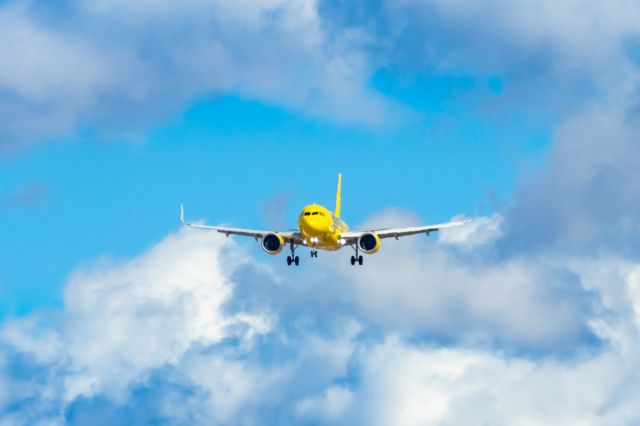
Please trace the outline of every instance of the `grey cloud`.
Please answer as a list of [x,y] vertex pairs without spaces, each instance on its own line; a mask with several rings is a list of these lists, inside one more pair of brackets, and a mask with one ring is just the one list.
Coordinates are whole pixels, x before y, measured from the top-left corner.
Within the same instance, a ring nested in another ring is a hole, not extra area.
[[203,1],[130,3],[126,2],[65,2],[63,16],[57,13],[55,6],[22,0],[15,0],[0,5],[0,38],[7,47],[0,56],[0,109],[5,111],[0,142],[3,149],[8,150],[40,138],[72,134],[78,125],[91,126],[106,132],[125,132],[138,129],[181,108],[198,96],[230,92],[299,110],[306,114],[341,121],[368,123],[380,122],[386,107],[380,98],[366,87],[366,64],[349,39],[327,41],[313,2],[269,1],[251,4]]
[[283,106],[311,116],[343,122],[373,124],[387,122],[400,113],[400,108],[370,87],[371,78],[380,69],[392,69],[402,74],[450,74],[505,78],[508,82],[502,100],[549,107],[582,99],[635,72],[625,42],[637,35],[639,13],[635,4],[619,0],[604,7],[595,2],[584,4],[569,3],[545,2],[533,8],[501,0],[489,2],[358,2],[346,3],[282,0],[253,3],[192,0],[185,2],[58,2],[54,5],[40,1],[13,0],[0,5],[0,37],[6,47],[0,57],[0,111],[3,118],[0,145],[4,151],[41,139],[73,134],[79,126],[95,128],[110,135],[138,130],[181,109],[200,96],[231,93]]
[[637,4],[624,0],[607,3],[570,1],[561,3],[550,1],[523,4],[501,0],[482,2],[471,0],[453,2],[436,0],[422,1],[393,1],[319,2],[319,9],[331,31],[340,35],[347,29],[356,29],[366,35],[362,49],[367,53],[373,70],[389,70],[401,76],[396,84],[402,87],[402,80],[414,81],[415,77],[464,76],[477,80],[480,86],[488,79],[498,78],[502,83],[499,96],[478,90],[469,90],[465,95],[482,112],[497,120],[513,120],[511,111],[526,112],[531,120],[542,119],[548,122],[550,117],[561,116],[580,108],[584,102],[598,96],[603,97],[622,81],[627,81],[637,75],[637,69],[627,52],[627,40],[639,36],[640,12]]
[[293,194],[290,192],[282,192],[268,199],[262,209],[262,214],[266,220],[268,225],[273,229],[287,229],[286,218],[286,209]]
[[[501,238],[500,220],[480,218],[469,229],[443,234],[438,245],[423,236],[401,240],[384,240],[380,252],[373,257],[366,256],[364,268],[353,268],[348,264],[349,250],[332,253],[322,253],[319,259],[306,259],[305,250],[301,254],[306,269],[300,272],[291,270],[279,262],[274,267],[280,277],[277,281],[263,277],[263,271],[250,266],[238,269],[234,275],[236,297],[227,302],[226,309],[262,313],[272,313],[288,319],[281,326],[290,334],[300,333],[295,324],[307,324],[318,330],[333,326],[333,318],[353,317],[370,332],[397,333],[422,341],[436,341],[452,345],[468,344],[499,348],[520,353],[543,354],[554,356],[571,356],[576,350],[598,346],[598,341],[589,326],[589,320],[596,315],[593,309],[598,303],[597,296],[583,286],[579,275],[561,261],[543,257],[523,258],[516,255],[505,260],[495,256],[495,242]],[[419,219],[410,213],[392,209],[373,217],[359,228],[417,223]],[[554,318],[551,323],[542,318]]]
[[0,196],[0,211],[16,208],[29,208],[37,206],[40,203],[49,195],[49,188],[44,184],[40,182],[31,182],[33,183],[28,183],[6,194]]
[[[568,78],[567,72],[581,71],[580,75],[610,68],[608,60],[624,52],[624,42],[630,37],[638,34],[640,11],[637,4],[625,0],[615,1],[606,5],[596,2],[569,1],[561,4],[551,1],[523,4],[500,0],[485,2],[470,0],[454,2],[436,0],[420,1],[407,0],[396,2],[320,2],[319,9],[336,33],[346,28],[364,28],[370,36],[368,47],[380,49],[378,59],[387,60],[388,65],[416,66],[421,69],[441,69],[452,72],[468,69],[472,71],[503,74],[520,73],[543,73],[548,77],[557,72]],[[599,31],[592,31],[597,24]]]
[[637,118],[627,115],[625,109],[594,107],[578,114],[569,120],[556,132],[555,143],[550,152],[547,166],[532,181],[523,183],[515,195],[511,206],[506,210],[505,223],[505,237],[499,244],[503,252],[554,250],[565,252],[597,253],[605,250],[631,255],[638,253],[640,228],[640,144],[637,136],[640,129]]
[[[541,424],[556,419],[579,422],[601,415],[613,423],[626,417],[635,391],[609,402],[609,396],[618,389],[635,389],[639,303],[638,266],[611,258],[598,259],[598,263],[568,259],[515,258],[505,263],[484,253],[498,236],[489,221],[469,234],[451,236],[436,244],[415,238],[396,243],[385,241],[381,252],[359,269],[349,266],[344,253],[326,254],[299,268],[288,268],[281,262],[258,262],[230,239],[184,228],[137,257],[121,262],[100,261],[75,271],[66,285],[64,310],[5,321],[0,329],[0,411],[4,419],[17,423],[87,424],[90,412],[114,423],[133,419],[175,424],[313,423],[318,424],[417,424],[426,421],[460,423],[471,410],[477,417],[498,425],[519,419]],[[392,210],[370,220],[389,223],[411,220],[408,214]],[[593,347],[587,329],[606,344]],[[601,305],[600,311],[591,309],[590,303]],[[497,408],[494,401],[511,401]],[[472,247],[461,250],[467,238]],[[598,412],[606,400],[608,409]]]

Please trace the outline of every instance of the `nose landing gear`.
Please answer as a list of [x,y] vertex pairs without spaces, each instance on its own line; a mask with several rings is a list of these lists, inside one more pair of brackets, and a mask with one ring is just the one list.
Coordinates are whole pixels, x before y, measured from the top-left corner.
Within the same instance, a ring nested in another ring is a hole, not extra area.
[[316,250],[311,250],[310,255],[313,259],[313,257],[317,258],[318,256],[318,251]]

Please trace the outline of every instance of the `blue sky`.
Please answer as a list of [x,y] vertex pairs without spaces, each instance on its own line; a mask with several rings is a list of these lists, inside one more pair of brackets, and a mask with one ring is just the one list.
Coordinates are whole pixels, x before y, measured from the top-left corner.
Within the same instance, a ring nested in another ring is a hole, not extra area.
[[[99,418],[107,424],[473,424],[637,424],[640,320],[640,175],[637,43],[640,9],[627,3],[467,1],[346,2],[275,0],[229,3],[206,0],[137,2],[8,0],[0,3],[0,272],[0,424],[89,424]],[[337,172],[343,172],[343,217],[352,228],[440,222],[462,215],[476,218],[472,225],[435,236],[388,241],[356,271],[349,266],[349,252],[323,253],[313,262],[303,252],[299,268],[287,268],[284,256],[268,257],[254,241],[179,228],[179,205],[184,202],[190,219],[249,228],[294,228],[299,210],[311,201],[333,207]]]
[[[177,115],[150,127],[140,139],[122,137],[114,141],[91,133],[55,141],[3,158],[4,198],[9,199],[26,186],[37,184],[44,188],[37,201],[6,209],[3,233],[9,241],[5,258],[12,259],[3,270],[4,292],[3,314],[23,313],[40,306],[61,305],[61,289],[66,275],[75,265],[103,255],[121,257],[135,254],[177,227],[177,207],[184,201],[190,216],[214,223],[225,223],[252,228],[268,228],[282,224],[284,219],[265,217],[264,208],[271,200],[283,198],[287,227],[295,227],[299,210],[307,203],[319,202],[331,207],[334,202],[336,174],[344,173],[345,219],[354,227],[373,213],[392,206],[417,212],[427,222],[441,222],[459,214],[491,213],[497,203],[506,202],[519,176],[535,171],[551,136],[539,122],[502,123],[475,110],[468,99],[448,99],[447,93],[477,91],[473,81],[435,78],[433,82],[418,81],[408,89],[390,90],[389,96],[414,108],[408,123],[372,128],[323,122],[271,105],[230,95],[200,99]],[[449,103],[453,113],[446,114],[444,103]],[[39,267],[28,267],[35,258]],[[486,91],[490,82],[482,82]]]

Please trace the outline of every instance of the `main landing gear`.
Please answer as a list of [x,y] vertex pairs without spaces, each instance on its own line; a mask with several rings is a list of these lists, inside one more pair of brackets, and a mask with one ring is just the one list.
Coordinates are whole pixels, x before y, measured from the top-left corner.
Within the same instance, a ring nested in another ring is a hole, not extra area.
[[351,246],[354,248],[355,252],[355,256],[351,256],[351,264],[352,266],[356,264],[357,262],[359,265],[363,265],[363,256],[358,254],[358,250],[357,243],[355,246]]
[[287,257],[287,265],[295,264],[297,267],[299,264],[299,257],[295,255],[295,245],[293,241],[294,240],[291,240],[290,245],[291,255]]

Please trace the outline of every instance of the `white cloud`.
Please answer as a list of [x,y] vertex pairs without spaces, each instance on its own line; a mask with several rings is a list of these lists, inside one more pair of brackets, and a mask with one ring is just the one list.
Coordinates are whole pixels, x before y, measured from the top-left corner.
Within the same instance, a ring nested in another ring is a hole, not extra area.
[[554,249],[564,252],[599,253],[609,251],[628,254],[639,250],[640,224],[637,219],[640,208],[640,150],[636,136],[640,127],[637,115],[633,112],[630,95],[613,99],[610,104],[589,105],[569,118],[557,129],[554,144],[549,153],[547,166],[531,181],[521,183],[510,206],[505,212],[505,235],[501,244],[504,252],[526,251],[531,252]]
[[321,418],[319,419],[327,422],[334,421],[338,418],[343,415],[347,407],[351,404],[353,396],[353,392],[341,386],[334,386],[326,389],[320,397],[305,399],[298,403],[296,407],[297,414],[302,417]]
[[383,123],[398,115],[399,107],[372,88],[369,82],[377,70],[388,68],[412,74],[432,70],[482,76],[527,77],[513,92],[522,94],[536,77],[539,82],[528,93],[547,93],[546,104],[558,92],[578,88],[583,97],[591,84],[608,91],[628,91],[625,83],[638,73],[626,55],[625,42],[638,34],[640,12],[635,3],[623,0],[601,4],[597,2],[548,2],[524,4],[495,0],[488,3],[473,1],[384,2],[373,8],[368,2],[345,8],[321,1],[276,0],[227,2],[206,0],[139,2],[112,1],[68,2],[62,7],[33,0],[13,0],[0,6],[0,39],[6,47],[0,55],[0,111],[5,119],[0,136],[4,150],[36,140],[73,133],[80,125],[114,133],[140,129],[182,109],[199,96],[229,92],[292,109],[307,115],[342,122]]
[[[479,219],[467,228],[444,232],[437,245],[416,237],[399,242],[384,240],[381,252],[356,270],[328,255],[298,270],[262,267],[230,241],[207,233],[180,231],[133,260],[91,264],[73,273],[66,286],[64,311],[5,321],[0,331],[0,424],[63,424],[84,406],[95,417],[101,408],[124,417],[131,406],[173,423],[206,424],[285,423],[293,418],[335,424],[638,424],[640,292],[637,252],[637,128],[627,96],[636,85],[629,62],[611,69],[610,62],[623,57],[620,44],[638,28],[636,5],[621,1],[605,6],[595,2],[578,3],[522,5],[465,1],[386,4],[396,32],[424,28],[416,46],[445,70],[486,65],[490,72],[526,69],[538,53],[546,75],[564,79],[582,68],[603,87],[623,75],[606,99],[619,106],[601,105],[561,126],[549,166],[531,185],[524,186],[505,215]],[[0,39],[14,40],[0,56],[0,84],[7,95],[0,100],[0,109],[11,124],[3,130],[17,139],[69,131],[81,120],[110,122],[113,104],[135,112],[164,98],[160,110],[171,110],[203,91],[235,91],[316,114],[367,121],[382,111],[365,84],[372,58],[361,50],[367,43],[397,47],[402,39],[356,26],[330,33],[314,2],[283,1],[219,3],[193,0],[179,5],[170,1],[70,3],[68,20],[55,25],[25,1],[0,5]],[[392,210],[368,221],[377,225],[418,222],[417,216]],[[417,25],[435,9],[439,25],[469,30],[462,41],[458,32]],[[502,55],[501,46],[523,51],[521,56]],[[485,63],[486,52],[500,53]],[[78,33],[69,22],[88,30]]]
[[[629,0],[618,0],[606,3],[575,0],[561,2],[549,1],[527,2],[462,0],[456,1],[429,0],[425,1],[404,0],[384,3],[384,7],[372,13],[362,13],[378,25],[374,30],[383,32],[386,37],[375,40],[388,49],[387,53],[392,60],[415,58],[419,64],[450,71],[472,70],[481,73],[495,73],[507,75],[522,73],[530,74],[541,73],[549,80],[560,77],[566,82],[572,78],[579,80],[586,78],[600,82],[613,82],[630,71],[629,64],[625,59],[624,43],[628,38],[639,34],[640,20],[640,8],[637,3]],[[400,43],[410,43],[414,53],[407,55]],[[616,67],[611,66],[611,60],[616,60]]]
[[[349,284],[345,290],[351,298],[353,305],[366,321],[410,333],[490,345],[496,342],[537,350],[561,350],[571,347],[589,333],[586,321],[592,308],[592,295],[582,288],[579,277],[562,262],[542,257],[496,259],[491,241],[501,233],[499,216],[479,219],[467,225],[470,229],[444,235],[439,243],[431,245],[423,235],[396,241],[391,239],[383,240],[379,254],[365,258],[366,267],[355,270],[342,260],[330,259],[319,267],[336,269],[341,281]],[[414,216],[391,210],[383,217],[379,216],[367,222],[363,228],[373,223],[395,224],[415,222]],[[539,320],[554,317],[553,322]]]
[[70,2],[65,6],[64,18],[48,19],[47,13],[57,16],[56,5],[45,6],[28,0],[15,0],[0,6],[0,39],[6,47],[0,55],[0,108],[8,119],[2,126],[2,142],[5,149],[39,138],[71,133],[80,124],[120,132],[140,128],[169,113],[174,113],[198,96],[230,92],[295,109],[309,115],[340,121],[372,123],[381,121],[385,106],[378,96],[366,88],[367,66],[351,37],[327,39],[313,1],[272,0],[257,3],[192,0],[188,2]]
[[[638,265],[615,257],[556,259],[577,276],[569,296],[556,292],[547,270],[554,263],[540,258],[499,263],[481,256],[467,265],[458,256],[480,256],[484,246],[460,250],[448,244],[422,244],[410,238],[395,246],[386,243],[379,254],[347,275],[326,265],[337,260],[325,256],[299,269],[263,268],[230,240],[210,233],[183,229],[134,259],[117,262],[102,260],[73,272],[66,286],[64,312],[35,314],[3,323],[0,341],[1,412],[14,423],[83,422],[84,416],[127,416],[125,407],[140,407],[140,412],[176,423],[205,424],[281,423],[284,419],[325,424],[467,424],[474,421],[495,424],[631,424],[635,419],[638,372]],[[583,286],[599,295],[600,308],[593,311],[579,309]],[[605,344],[595,346],[574,333],[578,326],[589,327]],[[443,347],[423,330],[446,335],[450,343]],[[329,280],[339,285],[325,287],[326,293],[311,292]],[[403,215],[396,212],[376,220],[397,220]],[[539,344],[536,352],[512,350]],[[555,348],[568,342],[573,346],[557,354]],[[325,271],[321,281],[310,278],[321,269]],[[482,220],[491,234],[496,223]],[[474,232],[483,233],[481,224]]]
[[233,250],[224,239],[195,233],[183,233],[171,236],[143,256],[120,265],[96,268],[88,272],[76,272],[70,279],[65,292],[65,348],[76,372],[67,378],[67,397],[70,401],[80,395],[91,395],[95,392],[119,395],[131,382],[141,379],[144,372],[167,364],[176,365],[182,356],[194,345],[211,345],[235,334],[232,327],[241,324],[245,327],[238,337],[269,332],[271,319],[262,317],[224,315],[222,307],[232,294],[228,274],[233,270],[222,267],[226,255],[222,249]]
[[[503,219],[500,214],[494,214],[493,216],[476,218],[464,226],[445,228],[440,232],[440,236],[438,240],[439,244],[446,244],[460,247],[467,250],[475,248],[480,245],[488,244],[493,242],[501,236],[501,226]],[[465,219],[463,218],[455,218],[458,219]]]
[[637,355],[637,346],[633,357],[620,353],[620,348],[606,350],[601,354],[572,364],[549,360],[536,361],[507,357],[485,352],[457,349],[415,348],[392,339],[372,349],[363,360],[363,384],[354,408],[362,415],[360,423],[385,425],[452,424],[536,425],[551,424],[575,425],[588,424],[632,424],[638,420],[637,414],[629,408],[638,402],[638,373],[633,368]]

